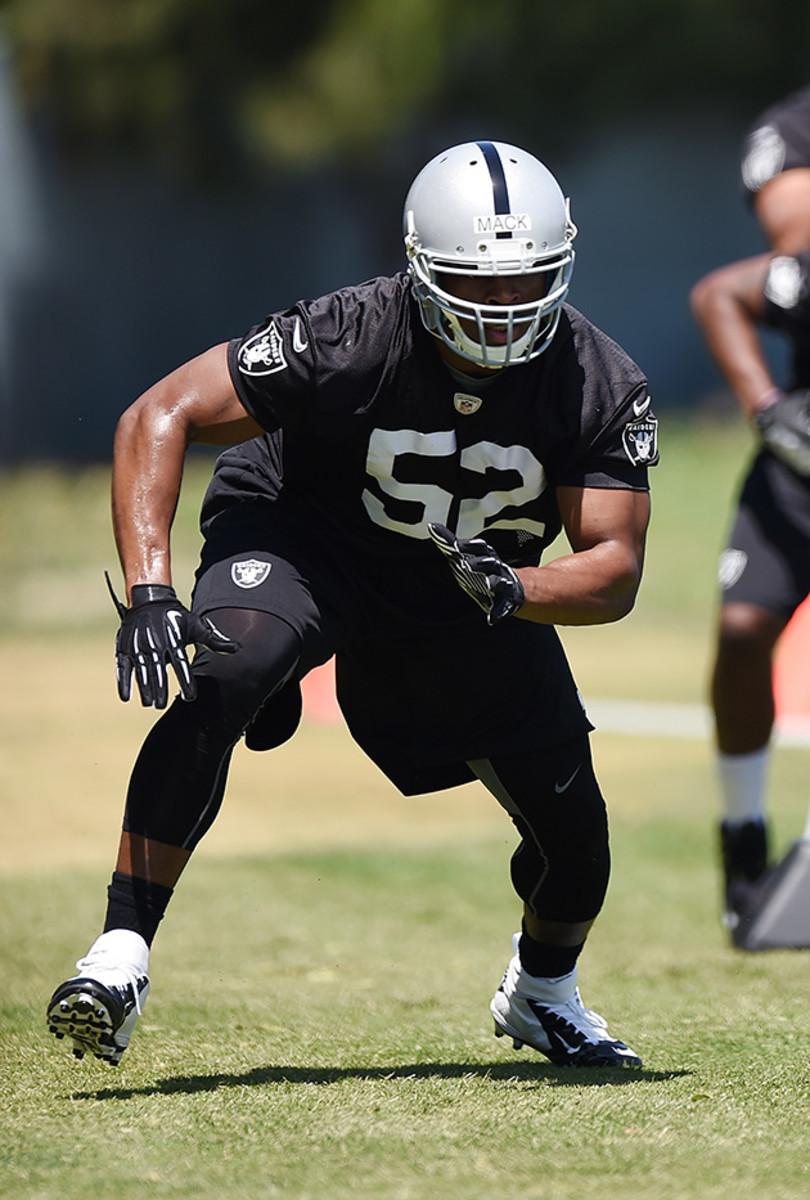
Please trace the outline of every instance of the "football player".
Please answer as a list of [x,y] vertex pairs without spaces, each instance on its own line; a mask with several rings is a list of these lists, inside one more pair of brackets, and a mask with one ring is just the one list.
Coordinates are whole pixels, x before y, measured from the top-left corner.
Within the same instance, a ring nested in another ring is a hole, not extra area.
[[[744,142],[742,181],[770,248],[769,252],[719,268],[701,279],[691,291],[691,309],[713,356],[756,434],[758,446],[740,489],[729,537],[718,566],[721,596],[711,694],[715,721],[717,762],[722,804],[720,839],[724,892],[724,922],[735,940],[741,933],[741,919],[751,908],[768,869],[767,780],[774,716],[772,661],[774,647],[791,616],[810,590],[810,366],[810,88],[801,89],[765,111],[755,122]],[[792,342],[793,362],[789,380],[777,385],[759,334],[763,326],[780,331]]]
[[[127,701],[134,677],[143,704],[164,709],[175,676],[181,692],[149,732],[133,771],[103,932],[47,1006],[50,1031],[114,1064],[120,1059],[147,995],[149,949],[179,875],[220,808],[231,753],[242,736],[251,750],[271,749],[294,734],[301,712],[300,680],[335,654],[338,701],[354,739],[404,794],[424,793],[479,779],[506,810],[518,833],[510,874],[522,907],[522,927],[491,1007],[497,1032],[571,1067],[639,1065],[640,1060],[579,997],[576,961],[605,897],[610,865],[606,810],[591,760],[588,721],[554,625],[614,622],[631,611],[640,582],[649,514],[648,469],[657,460],[656,425],[644,375],[620,348],[567,303],[576,231],[559,184],[539,160],[515,146],[483,141],[454,146],[428,162],[411,186],[404,207],[405,270],[274,312],[241,337],[210,349],[154,385],[122,415],[116,432],[113,477],[114,528],[128,592],[117,640],[118,693]],[[187,446],[192,442],[233,444],[219,459],[201,511],[205,541],[190,610],[175,596],[170,569],[170,531]],[[541,555],[564,529],[571,551],[541,566]]]

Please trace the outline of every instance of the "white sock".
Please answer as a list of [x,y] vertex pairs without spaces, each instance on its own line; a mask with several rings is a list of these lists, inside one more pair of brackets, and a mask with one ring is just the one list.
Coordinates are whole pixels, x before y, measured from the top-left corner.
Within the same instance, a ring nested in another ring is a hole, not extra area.
[[740,824],[749,821],[766,821],[766,780],[770,759],[770,750],[767,746],[754,752],[740,755],[717,754],[717,769],[724,811],[723,818],[731,824]]

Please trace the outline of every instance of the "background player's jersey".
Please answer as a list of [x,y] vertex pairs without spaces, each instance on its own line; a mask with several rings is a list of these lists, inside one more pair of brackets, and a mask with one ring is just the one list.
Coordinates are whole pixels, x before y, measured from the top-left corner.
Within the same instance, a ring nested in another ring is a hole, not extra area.
[[741,168],[743,184],[750,198],[772,178],[784,171],[810,166],[810,87],[806,87],[791,94],[768,108],[755,119],[744,140]]
[[[785,334],[790,340],[793,350],[793,366],[791,378],[785,384],[787,390],[810,388],[810,250],[794,256],[776,256],[770,261],[764,289],[765,305],[763,320],[768,326]],[[791,528],[788,539],[804,556],[810,533],[810,479],[795,472],[767,449],[758,450],[754,482],[746,485],[750,491],[742,497],[746,505],[756,509],[758,528],[764,528],[777,545],[784,544],[785,533],[773,534],[767,506],[775,504],[779,522],[788,514]],[[775,602],[770,601],[764,605],[774,611],[785,611]],[[767,481],[760,483],[760,475]]]
[[526,365],[508,368],[482,381],[454,375],[441,360],[434,340],[423,328],[405,275],[394,275],[347,288],[272,316],[228,347],[233,382],[246,409],[268,430],[283,430],[234,448],[222,456],[203,512],[204,521],[235,489],[239,496],[281,494],[317,529],[360,554],[400,565],[405,558],[434,565],[438,557],[426,531],[428,522],[447,524],[463,537],[483,534],[510,563],[527,565],[538,562],[543,549],[557,536],[561,524],[554,491],[557,484],[647,490],[647,467],[657,460],[656,428],[643,375],[626,354],[575,310],[566,306],[554,342],[540,358]]
[[768,326],[782,332],[790,339],[793,349],[793,376],[787,385],[788,389],[810,388],[810,251],[804,251],[796,255],[774,257],[770,262],[764,288],[765,304],[764,319]]

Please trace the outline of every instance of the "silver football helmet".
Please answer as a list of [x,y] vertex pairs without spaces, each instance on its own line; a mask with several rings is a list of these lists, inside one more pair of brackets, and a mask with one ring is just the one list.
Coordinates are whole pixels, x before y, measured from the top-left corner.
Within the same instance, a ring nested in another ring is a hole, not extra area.
[[[491,370],[531,361],[547,348],[556,330],[573,269],[576,228],[570,218],[569,203],[550,171],[531,154],[508,144],[484,141],[459,144],[434,157],[419,173],[410,188],[404,206],[404,233],[409,273],[425,327],[461,357]],[[537,276],[546,283],[540,299],[509,305],[475,303],[452,294],[452,276]]]

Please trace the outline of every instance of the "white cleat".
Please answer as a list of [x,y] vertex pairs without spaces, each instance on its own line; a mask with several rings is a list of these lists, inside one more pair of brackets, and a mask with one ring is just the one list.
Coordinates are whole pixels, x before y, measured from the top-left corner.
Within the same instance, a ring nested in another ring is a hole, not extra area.
[[89,1052],[113,1065],[118,1064],[127,1046],[149,991],[149,950],[143,938],[134,931],[119,929],[102,934],[76,966],[80,974],[60,985],[52,995],[47,1008],[48,1029],[58,1039],[71,1038],[73,1055],[80,1059]]
[[641,1066],[641,1058],[624,1043],[610,1037],[605,1020],[597,1013],[584,1008],[576,982],[576,968],[568,975],[555,979],[536,978],[523,970],[517,950],[520,934],[513,938],[514,955],[490,1004],[497,1037],[510,1036],[517,1051],[527,1044],[556,1064],[576,1067],[595,1066]]

